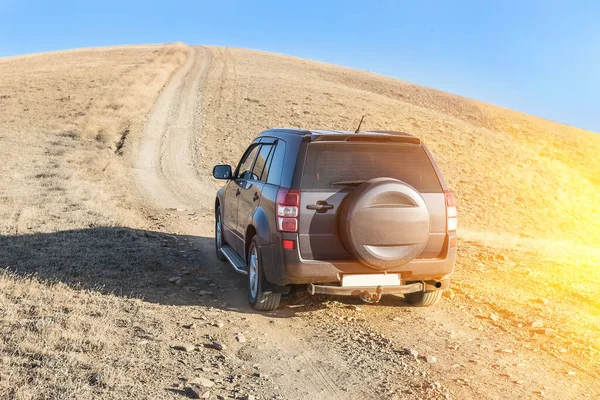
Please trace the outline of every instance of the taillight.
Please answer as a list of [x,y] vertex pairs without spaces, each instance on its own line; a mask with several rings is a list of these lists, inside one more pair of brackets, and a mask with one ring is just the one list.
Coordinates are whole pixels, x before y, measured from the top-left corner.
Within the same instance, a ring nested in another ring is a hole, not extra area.
[[457,227],[457,212],[453,195],[450,191],[444,190],[445,200],[446,204],[447,224],[447,232],[452,232],[456,231]]
[[300,199],[300,195],[299,191],[285,188],[279,188],[277,195],[276,205],[277,221],[277,229],[281,232],[298,232],[298,222]]

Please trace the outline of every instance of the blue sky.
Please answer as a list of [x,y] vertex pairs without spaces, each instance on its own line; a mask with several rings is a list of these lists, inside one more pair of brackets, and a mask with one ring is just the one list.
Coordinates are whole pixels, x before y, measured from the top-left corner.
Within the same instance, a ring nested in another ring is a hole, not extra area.
[[259,49],[319,60],[376,72],[600,132],[600,2],[511,1],[347,1],[247,1],[225,0],[207,2],[201,1],[58,1],[0,0],[0,57],[61,49],[123,44],[157,43],[180,41],[190,44],[210,44]]

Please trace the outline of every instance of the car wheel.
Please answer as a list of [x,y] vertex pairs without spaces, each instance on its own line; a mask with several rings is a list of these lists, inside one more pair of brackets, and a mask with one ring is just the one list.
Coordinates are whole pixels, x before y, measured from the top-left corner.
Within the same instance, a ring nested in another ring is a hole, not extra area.
[[219,260],[224,261],[227,260],[221,251],[221,249],[224,243],[223,236],[223,228],[221,218],[220,207],[216,208],[215,221],[215,241],[216,255]]
[[404,295],[407,302],[411,305],[417,307],[427,307],[432,306],[439,302],[442,296],[443,290],[435,290],[433,291],[409,293]]
[[265,292],[263,289],[265,280],[258,251],[258,248],[256,238],[253,238],[248,252],[247,264],[248,268],[248,293],[249,301],[253,308],[259,311],[271,311],[277,309],[279,306],[281,297],[281,293]]

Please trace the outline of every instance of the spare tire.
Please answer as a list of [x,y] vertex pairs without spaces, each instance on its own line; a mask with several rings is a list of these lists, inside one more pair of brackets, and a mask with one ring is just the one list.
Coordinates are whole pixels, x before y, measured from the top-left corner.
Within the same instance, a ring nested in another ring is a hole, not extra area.
[[429,239],[430,227],[429,211],[424,200],[417,190],[404,182],[391,178],[375,178],[361,184],[342,201],[339,213],[339,231],[342,242],[347,251],[360,261],[375,269],[385,270],[407,264],[421,253]]

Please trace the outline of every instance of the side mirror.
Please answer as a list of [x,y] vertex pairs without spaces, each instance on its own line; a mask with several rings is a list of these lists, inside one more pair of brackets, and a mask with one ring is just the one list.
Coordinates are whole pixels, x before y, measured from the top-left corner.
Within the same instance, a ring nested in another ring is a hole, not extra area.
[[217,179],[219,179],[228,180],[232,178],[232,171],[231,166],[227,165],[218,165],[213,168],[213,177]]

